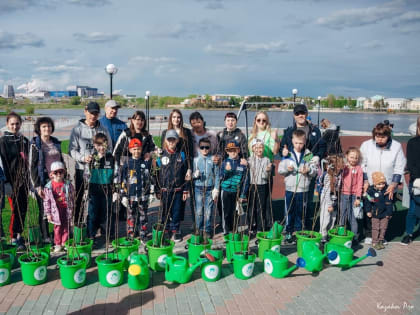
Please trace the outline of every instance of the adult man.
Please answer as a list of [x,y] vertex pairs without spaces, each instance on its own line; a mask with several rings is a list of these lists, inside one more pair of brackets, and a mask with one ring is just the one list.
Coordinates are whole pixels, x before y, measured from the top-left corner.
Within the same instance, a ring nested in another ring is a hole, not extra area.
[[212,155],[216,153],[217,147],[217,136],[215,131],[206,129],[204,120],[202,116],[199,112],[193,112],[189,118],[192,129],[192,133],[194,137],[194,156],[197,156],[199,149],[199,143],[202,138],[209,138],[211,146],[209,154]]
[[113,147],[114,147],[120,135],[127,127],[126,123],[117,118],[118,110],[121,106],[114,100],[108,100],[105,105],[105,115],[99,120],[102,125],[107,128],[108,131],[111,138]]
[[[292,138],[293,131],[299,129],[304,131],[306,135],[306,142],[305,147],[311,151],[318,163],[325,155],[327,147],[325,141],[322,139],[320,129],[307,120],[308,112],[306,105],[302,104],[297,104],[294,108],[293,112],[294,114],[294,122],[293,126],[287,128],[284,133],[280,146],[280,151],[284,157],[289,154],[289,149],[293,149]],[[311,181],[308,194],[308,206],[304,213],[305,219],[305,229],[312,229],[313,222],[314,206],[313,199],[316,177],[314,177]]]
[[[108,139],[108,143],[112,143],[108,130],[99,122],[98,117],[100,112],[100,108],[98,102],[89,102],[86,106],[84,110],[85,119],[81,119],[77,125],[72,130],[69,143],[69,151],[70,155],[76,162],[75,169],[75,190],[76,194],[75,213],[75,222],[78,223],[82,222],[82,218],[83,212],[80,212],[83,197],[85,188],[87,189],[89,183],[84,183],[84,173],[92,159],[92,154],[94,153],[93,138],[97,133],[104,133]],[[106,149],[112,152],[112,146]]]

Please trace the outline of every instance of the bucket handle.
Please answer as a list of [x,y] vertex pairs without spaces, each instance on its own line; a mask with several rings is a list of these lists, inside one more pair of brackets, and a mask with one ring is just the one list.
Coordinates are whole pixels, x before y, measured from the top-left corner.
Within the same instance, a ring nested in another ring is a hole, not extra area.
[[258,245],[259,244],[259,240],[257,238],[255,241],[255,245]]

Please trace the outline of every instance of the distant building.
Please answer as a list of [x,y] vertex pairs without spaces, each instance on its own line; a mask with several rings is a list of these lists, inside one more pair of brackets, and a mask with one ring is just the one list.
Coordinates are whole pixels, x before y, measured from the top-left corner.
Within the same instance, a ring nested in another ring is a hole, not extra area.
[[55,98],[64,98],[62,97],[69,98],[74,96],[78,96],[77,91],[49,91],[50,97]]
[[386,106],[387,104],[387,109],[396,110],[405,110],[407,109],[407,105],[409,101],[408,99],[404,98],[387,98],[383,100]]
[[407,109],[410,110],[416,111],[420,111],[420,98],[415,98],[413,99],[407,103]]
[[366,97],[360,97],[358,98],[357,99],[356,104],[356,108],[363,108],[364,106],[364,102],[366,101]]
[[366,99],[363,104],[363,109],[375,109],[374,105],[375,103],[375,102],[384,100],[384,97],[380,95],[376,95],[370,98],[366,98]]
[[4,98],[15,98],[15,94],[14,90],[13,85],[4,85],[3,94]]
[[135,99],[137,96],[134,94],[127,94],[123,96],[125,97],[123,98],[128,99]]
[[98,93],[98,89],[96,88],[92,88],[88,86],[76,86],[77,96],[84,97],[84,98],[93,97],[97,97]]
[[242,96],[238,95],[220,94],[216,94],[211,96],[211,100],[217,102],[229,101],[232,97],[235,98],[239,98]]

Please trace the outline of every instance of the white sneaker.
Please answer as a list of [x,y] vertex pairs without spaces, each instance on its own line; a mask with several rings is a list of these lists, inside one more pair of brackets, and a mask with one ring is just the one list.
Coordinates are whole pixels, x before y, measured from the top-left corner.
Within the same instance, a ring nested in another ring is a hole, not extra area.
[[384,245],[388,245],[388,242],[385,240],[383,240],[382,243]]
[[60,245],[55,245],[54,252],[54,253],[58,253],[62,251],[62,246]]
[[372,238],[370,237],[366,237],[364,241],[364,245],[365,244],[369,245],[372,244]]

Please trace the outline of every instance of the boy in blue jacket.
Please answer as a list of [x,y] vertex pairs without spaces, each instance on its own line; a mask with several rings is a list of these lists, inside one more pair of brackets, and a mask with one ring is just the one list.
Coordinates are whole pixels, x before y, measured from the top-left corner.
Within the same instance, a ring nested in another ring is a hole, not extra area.
[[233,231],[234,213],[236,209],[237,199],[240,203],[246,201],[246,194],[248,189],[247,162],[245,158],[240,159],[239,156],[240,148],[238,143],[234,140],[228,142],[225,149],[228,155],[228,157],[222,162],[220,174],[221,174],[221,188],[222,210],[222,224],[225,236]]
[[213,214],[214,202],[218,197],[220,182],[219,180],[220,172],[218,165],[213,162],[213,157],[210,153],[211,145],[210,139],[208,137],[200,139],[198,156],[194,158],[193,166],[194,168],[194,186],[196,221],[196,226],[200,233],[202,234],[205,241],[211,236],[212,228],[211,223]]

